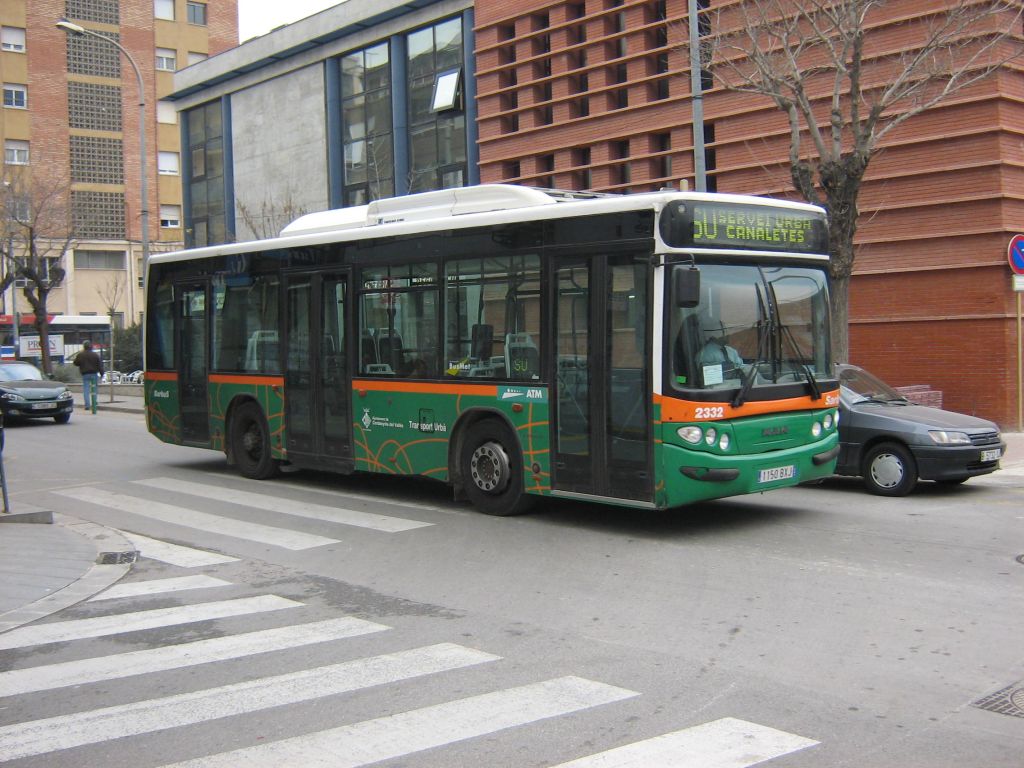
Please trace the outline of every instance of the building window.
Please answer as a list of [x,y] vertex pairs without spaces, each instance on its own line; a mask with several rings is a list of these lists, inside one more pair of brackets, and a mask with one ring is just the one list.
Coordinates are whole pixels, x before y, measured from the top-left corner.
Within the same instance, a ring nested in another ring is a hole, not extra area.
[[432,111],[437,112],[442,112],[460,108],[460,89],[461,69],[455,69],[438,75],[435,81],[434,93],[432,101]]
[[71,181],[77,183],[124,184],[122,139],[73,135],[70,137]]
[[187,220],[186,239],[188,245],[197,247],[226,242],[226,224],[227,196],[224,179],[224,132],[221,101],[215,101],[190,110],[186,113],[187,135],[186,145],[189,159],[186,169],[188,176],[190,203]]
[[186,6],[187,10],[187,20],[189,24],[207,26],[207,8],[205,3],[193,2],[187,2]]
[[461,18],[454,18],[411,33],[407,37],[407,72],[409,81],[410,193],[463,185],[467,174],[466,121],[461,106],[439,113],[431,109],[439,78],[461,69],[463,61],[463,35]]
[[73,251],[73,262],[75,270],[85,269],[92,270],[125,270],[126,266],[125,252],[116,250],[77,250]]
[[157,19],[170,20],[174,20],[175,16],[174,9],[174,0],[154,0],[154,17]]
[[201,52],[189,51],[187,55],[187,62],[189,66],[196,64],[209,58],[209,54]]
[[169,205],[161,204],[159,209],[160,223],[160,227],[164,229],[171,228],[181,228],[181,206],[177,205]]
[[155,48],[155,59],[156,69],[162,71],[168,71],[172,72],[176,70],[176,52],[174,49],[160,48]]
[[26,33],[24,28],[4,26],[0,30],[0,47],[3,51],[20,52],[25,52],[26,48]]
[[27,109],[27,87],[24,85],[4,83],[3,88],[3,106],[7,108]]
[[390,61],[388,43],[384,43],[347,54],[341,59],[342,81],[343,148],[345,161],[344,205],[359,205],[374,200],[392,196],[394,191],[393,127],[392,123]]
[[11,165],[29,165],[29,141],[7,139],[4,142],[4,163]]
[[167,124],[175,124],[178,122],[177,111],[173,102],[162,100],[157,102],[157,119],[158,123]]
[[69,127],[88,130],[118,131],[122,129],[121,89],[118,87],[71,81],[68,84]]
[[102,192],[79,190],[71,190],[72,200],[73,225],[76,236],[83,239],[124,239],[126,230],[125,223],[125,195],[121,192]]
[[65,16],[70,19],[95,22],[104,24],[119,25],[119,0],[65,0]]
[[180,175],[180,153],[171,151],[158,151],[158,173],[161,175]]

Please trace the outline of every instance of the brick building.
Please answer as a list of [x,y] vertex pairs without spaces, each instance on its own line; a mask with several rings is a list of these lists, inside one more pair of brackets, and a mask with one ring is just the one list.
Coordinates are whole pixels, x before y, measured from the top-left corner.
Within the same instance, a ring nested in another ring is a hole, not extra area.
[[[139,96],[135,71],[116,47],[88,35],[66,33],[55,25],[62,18],[119,42],[139,66],[145,89],[149,232],[153,252],[180,248],[183,240],[180,135],[176,110],[164,97],[171,91],[173,72],[237,44],[237,3],[229,0],[206,4],[205,0],[4,0],[0,7],[3,40],[0,62],[5,104],[0,114],[0,137],[4,146],[3,180],[9,184],[21,184],[28,174],[50,174],[69,196],[76,237],[62,265],[67,272],[64,284],[50,295],[49,309],[58,314],[106,314],[112,284],[122,283],[116,319],[130,324],[142,314],[141,263]],[[29,303],[10,288],[3,297],[2,314],[30,312]]]

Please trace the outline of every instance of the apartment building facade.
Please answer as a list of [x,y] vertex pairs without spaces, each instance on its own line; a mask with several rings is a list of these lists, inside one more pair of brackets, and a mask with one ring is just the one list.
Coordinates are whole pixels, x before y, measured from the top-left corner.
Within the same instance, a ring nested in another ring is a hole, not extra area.
[[[6,0],[0,7],[0,75],[5,93],[0,132],[4,148],[4,188],[26,196],[26,207],[66,206],[70,244],[54,243],[51,262],[67,272],[62,283],[51,292],[48,307],[51,314],[106,315],[113,307],[115,323],[132,324],[142,316],[142,165],[139,112],[140,96],[135,69],[116,46],[90,34],[76,34],[55,26],[62,19],[121,44],[137,65],[143,88],[150,250],[154,253],[183,247],[180,129],[174,104],[164,98],[171,92],[174,72],[238,44],[236,0]],[[0,316],[32,312],[16,284],[3,293]]]
[[[177,74],[173,98],[183,117],[186,242],[198,245],[272,234],[292,214],[352,205],[378,197],[476,182],[495,182],[629,194],[669,185],[695,188],[692,95],[687,44],[687,0],[523,0],[514,4],[483,0],[351,0]],[[873,159],[861,193],[856,267],[851,286],[851,358],[897,385],[928,384],[942,392],[946,406],[1014,426],[1017,416],[1015,300],[1006,259],[1006,242],[1024,226],[1024,82],[1019,62],[908,123],[886,140],[883,152]],[[725,91],[703,75],[703,139],[709,191],[796,197],[789,176],[789,129],[784,116],[766,99]],[[918,0],[891,5],[892,19],[869,29],[893,46],[911,46],[913,26],[901,22],[942,10]],[[456,72],[456,100],[437,104],[440,78]],[[223,162],[212,176],[206,165],[185,167],[211,149]],[[739,4],[746,0],[697,0],[700,9]]]

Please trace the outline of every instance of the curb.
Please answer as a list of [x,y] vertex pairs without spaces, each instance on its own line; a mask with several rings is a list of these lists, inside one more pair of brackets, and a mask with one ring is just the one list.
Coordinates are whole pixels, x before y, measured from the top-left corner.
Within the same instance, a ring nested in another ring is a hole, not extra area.
[[126,575],[138,556],[138,550],[121,533],[113,529],[66,515],[58,513],[53,515],[54,522],[92,541],[97,551],[97,560],[80,578],[63,588],[32,603],[0,615],[0,634],[49,615],[78,603],[108,588]]

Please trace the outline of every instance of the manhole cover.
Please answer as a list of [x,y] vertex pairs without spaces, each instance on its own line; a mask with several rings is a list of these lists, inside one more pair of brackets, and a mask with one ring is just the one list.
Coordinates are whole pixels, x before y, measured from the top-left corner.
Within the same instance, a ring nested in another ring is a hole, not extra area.
[[131,564],[136,562],[138,558],[138,551],[132,550],[133,551],[110,552],[104,552],[99,554],[96,562],[99,564]]
[[989,711],[1021,718],[1024,718],[1024,681],[1014,684],[972,703],[975,707]]

